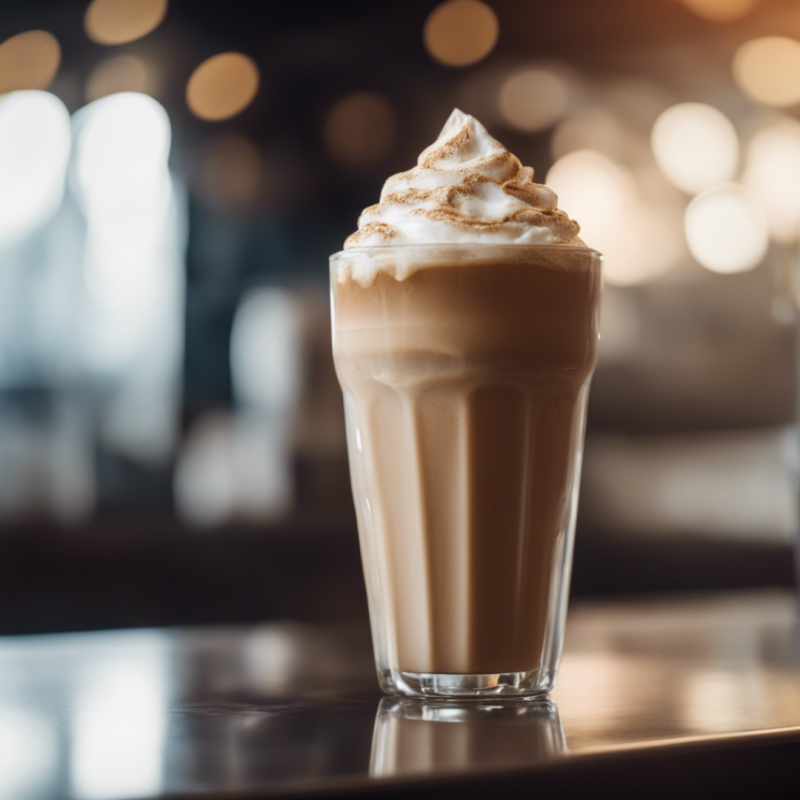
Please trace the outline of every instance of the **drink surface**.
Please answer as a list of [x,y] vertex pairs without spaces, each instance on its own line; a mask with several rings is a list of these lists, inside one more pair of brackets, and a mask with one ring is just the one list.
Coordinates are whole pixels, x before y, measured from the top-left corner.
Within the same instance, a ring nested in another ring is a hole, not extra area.
[[413,673],[497,673],[535,670],[547,660],[548,631],[565,590],[561,576],[576,499],[588,383],[596,358],[600,263],[589,250],[565,249],[559,253],[516,259],[435,263],[400,280],[384,269],[365,287],[348,275],[334,281],[334,358],[344,394],[349,430],[351,474],[378,662],[390,668]]

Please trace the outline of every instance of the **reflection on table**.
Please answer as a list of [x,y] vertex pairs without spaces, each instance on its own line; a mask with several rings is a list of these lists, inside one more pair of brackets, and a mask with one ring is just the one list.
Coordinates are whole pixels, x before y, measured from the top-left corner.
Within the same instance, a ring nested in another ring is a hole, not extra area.
[[562,671],[552,700],[437,704],[379,697],[368,633],[361,629],[328,630],[291,623],[250,628],[153,630],[0,639],[0,796],[5,800],[145,798],[177,793],[352,785],[404,776],[452,775],[462,771],[493,774],[508,768],[538,769],[593,753],[632,752],[642,748],[775,732],[800,740],[800,676],[796,644],[795,600],[790,595],[762,593],[692,601],[582,606],[571,609]]
[[376,777],[421,773],[451,772],[458,770],[540,761],[562,754],[565,750],[564,735],[556,705],[548,699],[536,699],[513,702],[455,701],[422,701],[385,698],[381,701],[376,718],[369,774]]

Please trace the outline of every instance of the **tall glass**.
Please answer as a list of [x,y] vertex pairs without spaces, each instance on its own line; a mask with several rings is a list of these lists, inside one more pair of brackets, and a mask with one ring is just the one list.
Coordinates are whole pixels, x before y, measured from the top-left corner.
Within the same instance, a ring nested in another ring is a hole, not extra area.
[[602,255],[584,247],[473,244],[394,246],[350,249],[330,257],[334,361],[344,395],[350,467],[379,681],[384,692],[414,696],[463,697],[542,694],[552,689],[562,648],[589,383],[596,360]]

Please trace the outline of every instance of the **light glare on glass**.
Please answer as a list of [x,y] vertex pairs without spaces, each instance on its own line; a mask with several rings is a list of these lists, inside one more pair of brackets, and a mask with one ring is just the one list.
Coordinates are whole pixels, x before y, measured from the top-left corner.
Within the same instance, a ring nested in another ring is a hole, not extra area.
[[84,15],[84,28],[89,38],[101,45],[118,45],[139,39],[153,31],[164,19],[168,5],[167,0],[92,0]]
[[447,66],[462,67],[476,63],[487,56],[493,49],[497,41],[499,30],[498,20],[493,9],[479,0],[447,0],[432,11],[425,23],[423,37],[426,49],[434,59]]
[[730,180],[734,175],[739,161],[739,142],[735,128],[728,118],[716,108],[702,103],[682,103],[666,109],[656,121],[651,134],[651,145],[657,162],[663,173],[676,187],[689,194],[694,194],[712,186]]
[[764,259],[769,243],[766,219],[762,210],[749,192],[738,184],[725,184],[705,191],[694,198],[686,209],[684,222],[687,242],[692,255],[702,265],[712,271],[725,274],[741,272],[756,267]]
[[57,39],[45,30],[32,30],[15,35],[0,44],[0,95],[17,90],[45,89],[50,85],[58,70],[61,58],[61,50]]
[[753,99],[770,106],[781,107],[792,106],[800,101],[800,41],[783,36],[769,36],[752,40],[740,46],[734,57],[733,66],[733,75],[740,88]]
[[199,65],[192,74],[187,85],[186,96],[189,108],[199,118],[211,121],[217,121],[233,117],[249,106],[257,94],[260,82],[259,70],[252,58],[241,53],[227,52],[210,57]]

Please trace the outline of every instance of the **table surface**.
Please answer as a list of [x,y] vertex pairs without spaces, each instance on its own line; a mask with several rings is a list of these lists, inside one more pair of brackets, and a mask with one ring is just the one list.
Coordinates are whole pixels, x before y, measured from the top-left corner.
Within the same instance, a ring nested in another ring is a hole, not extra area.
[[281,793],[372,791],[419,788],[438,780],[515,775],[520,780],[598,761],[609,765],[638,752],[712,752],[728,743],[790,744],[800,765],[800,662],[795,599],[787,593],[762,592],[691,599],[578,605],[570,609],[566,649],[557,685],[550,701],[430,704],[381,699],[375,682],[368,633],[360,629],[323,629],[297,624],[273,624],[256,627],[149,630],[0,638],[0,799],[11,800],[50,798],[253,797]]

